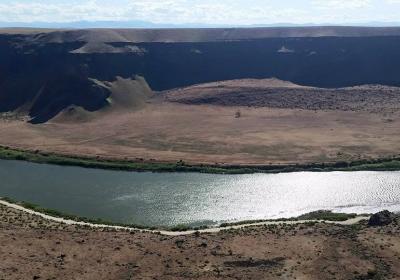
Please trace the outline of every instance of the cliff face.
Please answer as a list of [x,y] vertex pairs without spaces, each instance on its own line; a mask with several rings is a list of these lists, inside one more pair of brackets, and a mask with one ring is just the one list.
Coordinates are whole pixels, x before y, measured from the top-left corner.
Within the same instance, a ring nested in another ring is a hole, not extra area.
[[359,37],[354,29],[332,33],[332,29],[321,34],[321,30],[295,32],[291,29],[277,33],[249,29],[228,33],[203,30],[190,32],[186,30],[180,36],[178,31],[120,31],[110,34],[111,30],[53,32],[44,34],[0,35],[0,111],[4,112],[24,108],[35,122],[46,122],[68,106],[75,105],[90,111],[98,110],[108,105],[107,100],[113,94],[111,89],[95,81],[108,82],[117,81],[118,77],[127,79],[138,75],[144,77],[151,89],[158,91],[208,82],[248,78],[267,78],[274,77],[302,85],[333,88],[366,84],[376,84],[400,86],[400,76],[398,71],[400,63],[400,33],[398,29],[385,29],[380,33],[376,30],[361,29]]

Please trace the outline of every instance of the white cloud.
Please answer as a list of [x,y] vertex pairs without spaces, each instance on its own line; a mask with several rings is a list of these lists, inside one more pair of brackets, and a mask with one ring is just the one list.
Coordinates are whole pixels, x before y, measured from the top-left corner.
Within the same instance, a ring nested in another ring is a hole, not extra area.
[[140,19],[146,20],[150,19],[154,22],[181,23],[191,23],[236,24],[272,23],[287,20],[294,22],[300,22],[306,19],[307,13],[300,9],[288,8],[275,8],[266,1],[252,0],[248,1],[244,0],[230,1],[196,0],[145,0],[139,1],[135,0],[131,2],[130,7],[125,16],[129,18],[133,16]]
[[368,8],[372,7],[372,1],[370,0],[312,0],[312,4],[316,6],[316,8],[323,9],[331,9],[329,10],[336,9],[347,9],[345,10],[352,9]]
[[49,0],[0,0],[0,21],[8,21],[12,22],[21,21],[43,21],[58,22],[88,20],[109,20],[113,21],[124,20],[140,20],[158,23],[197,23],[220,24],[263,24],[289,22],[294,23],[344,23],[366,21],[400,21],[400,9],[390,8],[395,4],[399,4],[400,0],[299,0],[293,1],[271,0],[131,0],[59,0],[55,1]]
[[99,5],[96,0],[89,0],[78,4],[64,3],[54,3],[28,2],[15,2],[8,4],[0,4],[0,15],[1,21],[53,21],[57,22],[68,21],[72,21],[85,19],[89,20],[94,19],[104,19],[119,18],[125,11],[124,9],[107,6]]

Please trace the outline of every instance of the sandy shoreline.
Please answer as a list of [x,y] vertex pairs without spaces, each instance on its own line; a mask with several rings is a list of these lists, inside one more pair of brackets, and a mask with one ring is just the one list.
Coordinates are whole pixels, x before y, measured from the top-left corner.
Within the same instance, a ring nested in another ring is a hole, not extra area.
[[242,229],[247,227],[251,227],[286,224],[287,225],[293,225],[317,222],[322,222],[330,224],[345,225],[353,225],[358,223],[369,219],[369,216],[359,216],[355,218],[344,221],[332,221],[310,220],[286,221],[270,221],[255,223],[244,223],[239,225],[235,225],[223,227],[218,227],[203,229],[196,230],[178,231],[158,230],[142,229],[131,227],[117,226],[76,221],[52,216],[25,208],[19,205],[5,201],[0,199],[0,204],[21,211],[25,212],[29,214],[35,215],[47,220],[60,223],[63,223],[67,225],[72,225],[85,226],[93,228],[122,230],[147,232],[150,233],[155,233],[168,236],[179,236],[190,235],[196,233],[217,233],[224,230],[238,229]]

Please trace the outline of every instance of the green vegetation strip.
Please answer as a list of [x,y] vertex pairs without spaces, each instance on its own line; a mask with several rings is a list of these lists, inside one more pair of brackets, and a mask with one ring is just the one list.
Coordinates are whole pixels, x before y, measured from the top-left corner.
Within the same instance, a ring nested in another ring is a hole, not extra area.
[[96,158],[58,155],[51,153],[46,153],[39,151],[27,151],[0,146],[0,159],[13,160],[22,160],[30,162],[83,167],[129,171],[150,172],[195,172],[215,174],[240,174],[263,173],[272,173],[310,171],[320,172],[335,171],[400,171],[400,157],[370,160],[362,160],[347,162],[323,163],[288,165],[245,166],[205,165],[189,165],[182,161],[171,163],[119,160],[108,160]]
[[[77,222],[80,222],[98,225],[115,226],[128,228],[142,230],[167,230],[175,232],[181,232],[193,230],[200,230],[210,228],[206,226],[195,227],[187,225],[178,225],[171,227],[157,228],[159,227],[151,227],[135,224],[117,223],[99,219],[93,219],[64,213],[57,210],[45,208],[39,206],[28,202],[18,201],[7,197],[1,198],[0,196],[0,200],[13,204],[18,205],[24,208],[56,218],[60,218]],[[247,225],[272,222],[274,223],[296,221],[312,221],[305,224],[313,225],[317,223],[317,221],[327,221],[340,222],[349,220],[357,217],[357,214],[335,213],[329,211],[321,210],[299,216],[295,218],[267,220],[249,220],[231,223],[223,223],[218,226],[221,228],[225,228],[233,226]]]
[[10,198],[6,197],[5,198],[1,198],[1,200],[5,201],[12,204],[18,205],[24,208],[56,218],[60,218],[77,222],[89,223],[99,225],[117,226],[124,227],[139,229],[146,229],[153,230],[157,228],[153,227],[148,227],[140,225],[132,224],[118,223],[107,221],[100,219],[92,219],[68,214],[52,209],[44,208],[32,203],[21,201],[16,201]]
[[199,230],[209,228],[206,226],[201,226],[195,227],[187,225],[178,225],[171,227],[153,227],[136,224],[132,224],[111,222],[106,220],[100,219],[95,219],[68,214],[57,210],[45,208],[35,204],[23,201],[17,201],[8,197],[0,198],[0,199],[6,202],[17,205],[30,210],[56,218],[60,218],[77,222],[89,223],[90,224],[112,226],[123,227],[132,229],[145,230],[167,230],[176,232],[180,232],[192,230]]
[[341,222],[349,220],[357,217],[357,214],[335,213],[331,211],[323,210],[312,212],[293,218],[282,219],[272,220],[257,220],[243,221],[231,223],[222,223],[219,227],[227,227],[248,224],[254,224],[270,222],[279,222],[302,221],[324,221]]

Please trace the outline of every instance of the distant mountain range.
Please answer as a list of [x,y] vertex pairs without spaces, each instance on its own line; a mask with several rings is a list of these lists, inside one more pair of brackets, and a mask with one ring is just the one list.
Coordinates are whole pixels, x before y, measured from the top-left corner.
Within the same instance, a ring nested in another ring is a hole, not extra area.
[[284,23],[265,24],[243,25],[232,25],[214,24],[194,23],[180,24],[160,23],[156,23],[144,21],[76,21],[72,22],[0,22],[0,28],[22,27],[23,28],[69,28],[73,29],[96,28],[219,28],[242,27],[298,27],[321,26],[356,26],[377,27],[400,26],[400,22],[365,22],[341,24],[324,23],[322,24],[306,23],[302,24]]

